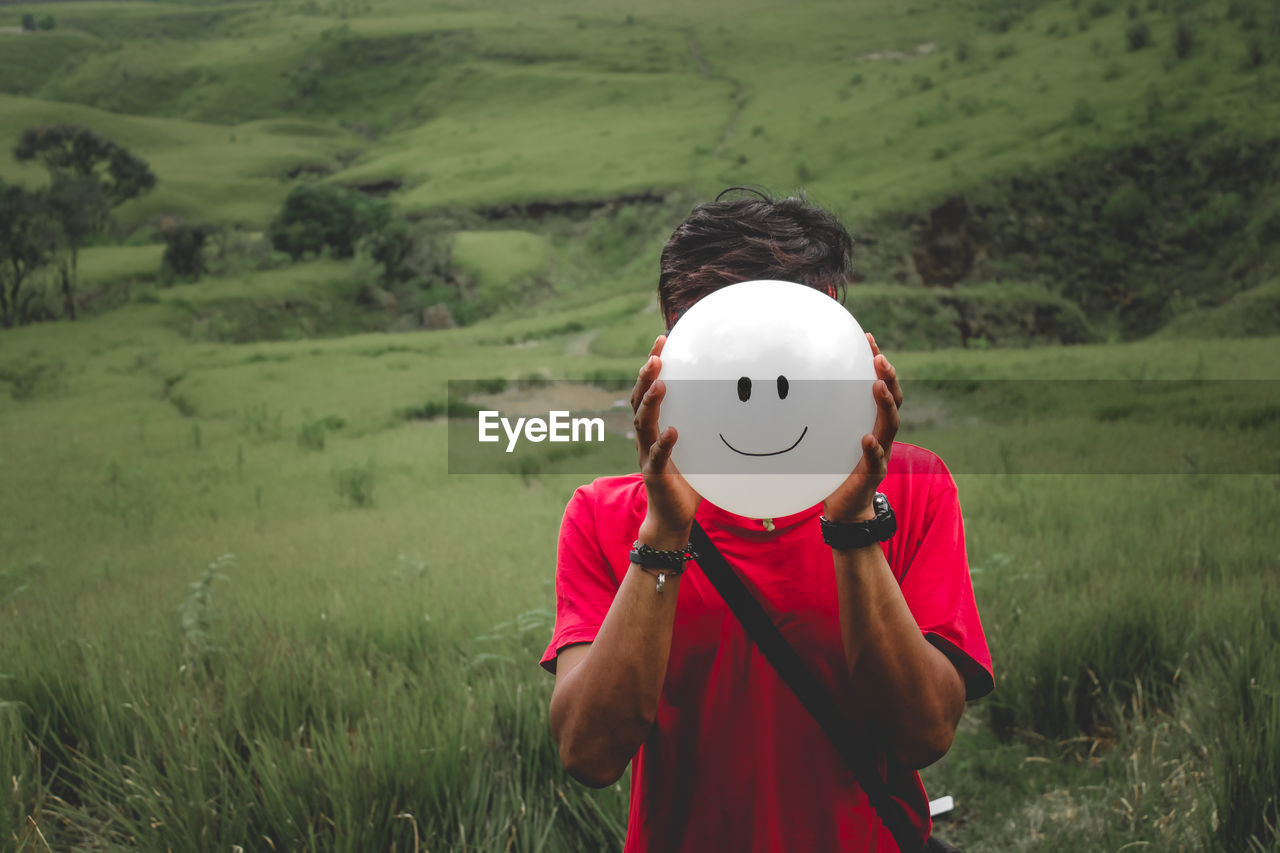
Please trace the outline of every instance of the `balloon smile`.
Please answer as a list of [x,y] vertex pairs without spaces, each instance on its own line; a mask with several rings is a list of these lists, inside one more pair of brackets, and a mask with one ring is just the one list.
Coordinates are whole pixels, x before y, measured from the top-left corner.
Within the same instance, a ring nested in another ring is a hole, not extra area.
[[721,433],[719,436],[724,444],[736,453],[746,456],[758,457],[762,457],[778,455],[788,452],[796,447],[803,439],[807,433],[807,425],[800,435],[792,445],[782,450],[770,452],[763,452],[759,453],[743,451],[739,450],[729,443]]

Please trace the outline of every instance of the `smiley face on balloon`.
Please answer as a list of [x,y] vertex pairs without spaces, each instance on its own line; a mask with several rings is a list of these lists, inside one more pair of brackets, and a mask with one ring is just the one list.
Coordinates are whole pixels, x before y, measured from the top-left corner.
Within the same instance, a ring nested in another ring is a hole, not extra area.
[[859,324],[838,302],[820,291],[799,284],[777,281],[751,281],[725,287],[701,299],[684,314],[669,334],[662,352],[661,378],[667,387],[659,418],[659,429],[674,425],[679,436],[671,458],[692,488],[707,500],[731,512],[754,518],[775,518],[798,512],[822,501],[842,484],[861,458],[860,438],[876,423],[876,405],[871,391],[876,378],[871,349]]

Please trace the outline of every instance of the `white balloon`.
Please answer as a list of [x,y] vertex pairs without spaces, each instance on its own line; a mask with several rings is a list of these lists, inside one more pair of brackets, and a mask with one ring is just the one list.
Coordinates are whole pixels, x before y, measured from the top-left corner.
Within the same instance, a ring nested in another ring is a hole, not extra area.
[[668,388],[659,415],[660,430],[674,425],[679,433],[672,460],[697,493],[720,508],[751,518],[775,518],[799,512],[822,501],[844,481],[861,458],[860,438],[872,430],[877,412],[871,388],[876,378],[871,349],[858,322],[835,299],[811,287],[783,281],[750,281],[725,287],[699,300],[676,323],[663,347],[661,377]]

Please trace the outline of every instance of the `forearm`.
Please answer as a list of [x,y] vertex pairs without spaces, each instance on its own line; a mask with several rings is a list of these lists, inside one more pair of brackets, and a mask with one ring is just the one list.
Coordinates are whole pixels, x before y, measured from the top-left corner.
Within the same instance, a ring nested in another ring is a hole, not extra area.
[[[550,710],[550,724],[564,764],[573,776],[586,784],[599,787],[616,782],[649,733],[656,719],[659,700],[665,679],[680,580],[678,575],[667,576],[662,593],[655,591],[655,577],[633,564],[628,570],[594,641],[571,671],[558,679]],[[639,540],[659,550],[683,549],[688,543],[688,534],[663,534],[650,527],[642,527]]]
[[884,733],[898,758],[908,766],[918,768],[936,761],[949,747],[964,706],[964,682],[948,658],[924,638],[909,609],[880,547],[833,551],[844,649],[856,697],[868,697],[864,704],[869,719]]

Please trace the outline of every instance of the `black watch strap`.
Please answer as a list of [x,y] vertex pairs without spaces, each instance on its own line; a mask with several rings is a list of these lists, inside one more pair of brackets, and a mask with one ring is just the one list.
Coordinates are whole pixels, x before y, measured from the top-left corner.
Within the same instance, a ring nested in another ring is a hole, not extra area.
[[828,520],[824,517],[820,521],[824,542],[833,548],[840,550],[850,550],[864,547],[889,540],[897,531],[896,518],[886,496],[877,492],[872,503],[876,514],[874,519],[862,522],[842,523]]

